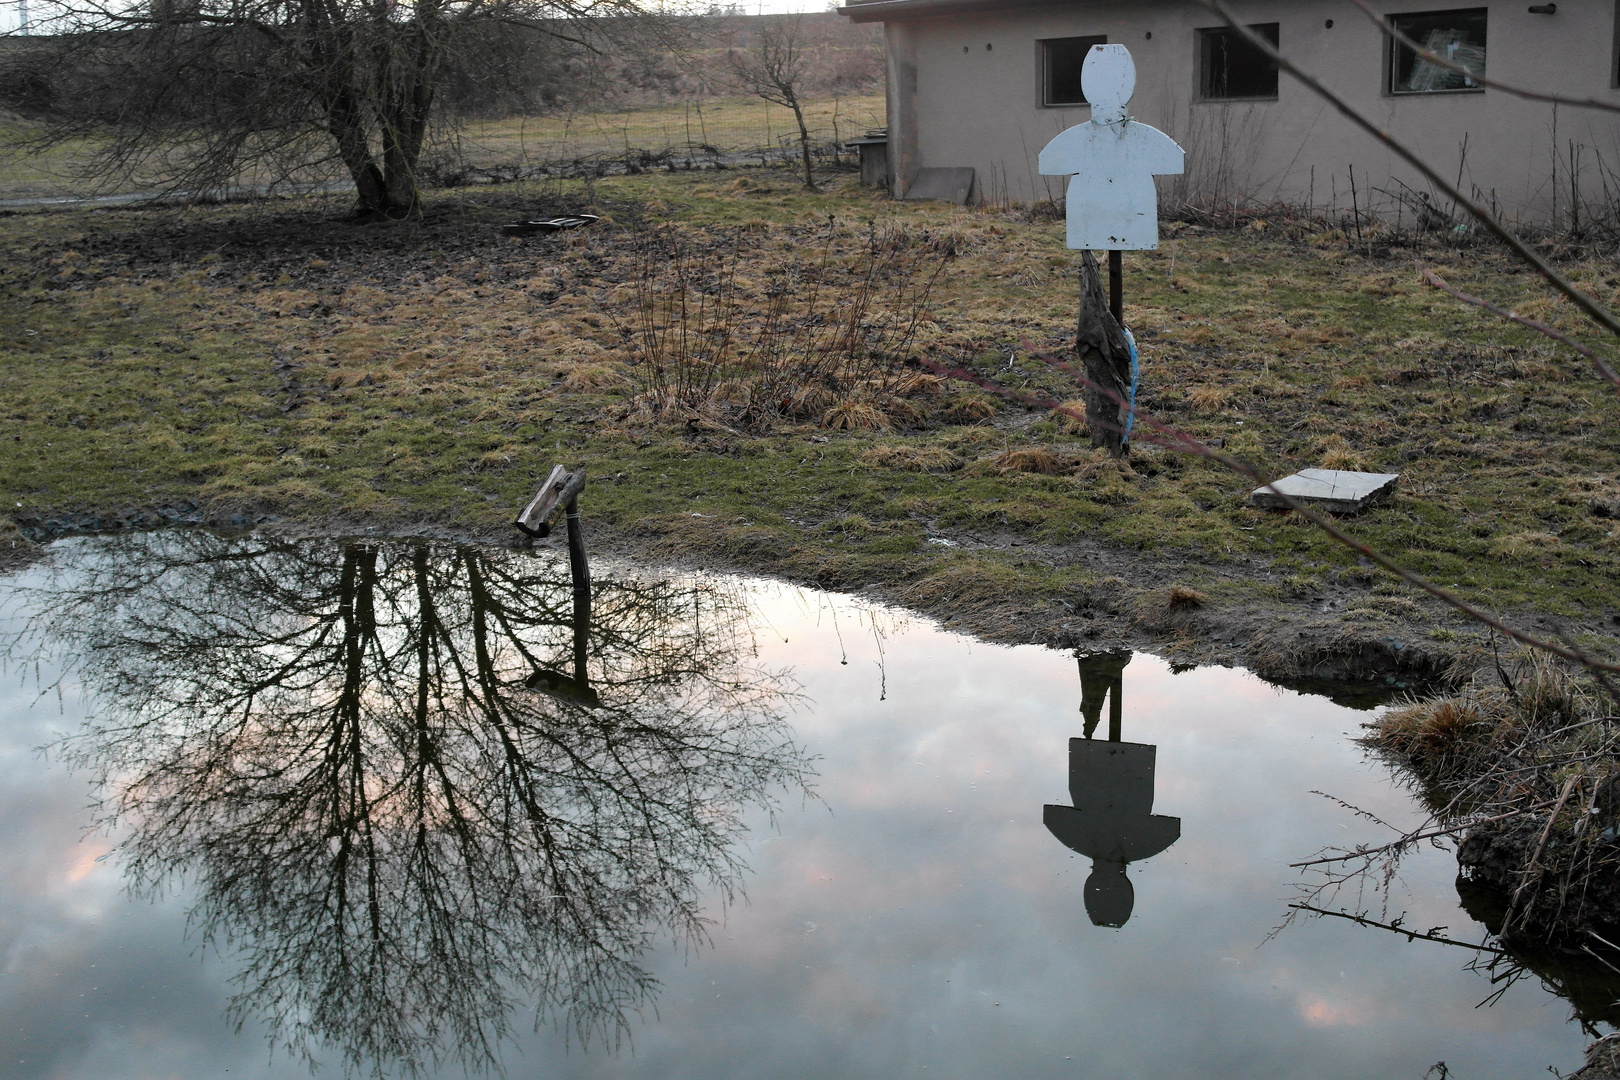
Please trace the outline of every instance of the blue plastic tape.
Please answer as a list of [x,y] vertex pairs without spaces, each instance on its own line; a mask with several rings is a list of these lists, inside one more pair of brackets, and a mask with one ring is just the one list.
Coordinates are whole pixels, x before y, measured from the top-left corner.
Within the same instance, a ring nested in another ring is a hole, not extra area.
[[1129,348],[1131,371],[1131,379],[1128,402],[1130,410],[1125,423],[1124,442],[1129,442],[1133,425],[1135,400],[1139,383],[1140,371],[1138,352],[1134,337],[1128,329],[1121,327]]

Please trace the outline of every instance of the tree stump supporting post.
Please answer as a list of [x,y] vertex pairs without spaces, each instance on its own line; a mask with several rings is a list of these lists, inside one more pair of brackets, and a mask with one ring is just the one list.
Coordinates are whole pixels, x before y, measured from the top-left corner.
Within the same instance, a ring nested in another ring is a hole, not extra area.
[[[1112,457],[1123,458],[1128,452],[1125,434],[1131,379],[1130,351],[1121,324],[1104,290],[1098,261],[1092,251],[1083,249],[1081,264],[1081,291],[1077,330],[1076,351],[1084,366],[1089,383],[1084,392],[1087,419],[1093,447],[1106,447]],[[1119,252],[1110,252],[1110,278],[1117,263]]]

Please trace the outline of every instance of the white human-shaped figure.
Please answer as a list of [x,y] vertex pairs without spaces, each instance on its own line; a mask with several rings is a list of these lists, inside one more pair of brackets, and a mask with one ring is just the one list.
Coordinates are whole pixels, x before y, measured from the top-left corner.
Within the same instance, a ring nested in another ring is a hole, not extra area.
[[1073,249],[1110,250],[1154,249],[1158,247],[1157,195],[1152,176],[1160,174],[1181,174],[1184,170],[1184,150],[1160,130],[1130,119],[1125,108],[1135,87],[1135,68],[1128,49],[1116,43],[1092,46],[1082,65],[1082,89],[1091,107],[1091,120],[1066,129],[1050,141],[1038,156],[1038,168],[1042,175],[1072,175],[1066,196],[1067,246]]

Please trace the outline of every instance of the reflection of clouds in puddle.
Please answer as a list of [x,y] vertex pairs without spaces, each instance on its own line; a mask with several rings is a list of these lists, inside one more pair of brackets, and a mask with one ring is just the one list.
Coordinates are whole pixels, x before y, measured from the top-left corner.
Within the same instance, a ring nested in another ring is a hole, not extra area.
[[[1445,952],[1424,955],[1368,936],[1347,937],[1308,923],[1257,949],[1282,913],[1295,874],[1286,864],[1343,837],[1344,811],[1308,791],[1320,787],[1399,819],[1411,812],[1402,793],[1344,737],[1365,717],[1222,668],[1173,675],[1157,657],[1137,655],[1124,677],[1124,737],[1159,746],[1155,811],[1183,818],[1180,844],[1129,870],[1139,900],[1123,930],[1100,930],[1088,924],[1080,893],[1089,866],[1059,846],[1040,824],[1040,804],[1065,797],[1065,743],[1080,730],[1079,684],[1072,654],[967,642],[918,623],[883,642],[888,701],[880,703],[866,663],[874,654],[845,628],[840,642],[825,611],[797,616],[772,610],[790,647],[762,646],[762,663],[790,663],[814,706],[799,729],[821,761],[819,790],[832,814],[782,824],[785,836],[756,867],[748,911],[736,914],[714,961],[734,983],[734,1001],[771,1003],[701,1020],[744,1044],[768,1011],[814,1018],[811,1029],[836,1035],[873,1063],[892,1053],[933,1075],[1047,1075],[1052,1062],[1083,1061],[1087,1075],[1292,1076],[1304,1056],[1334,1055],[1323,1076],[1361,1078],[1447,1055],[1481,1077],[1514,1075],[1576,1056],[1581,1037],[1550,1020],[1533,993],[1498,1007],[1497,1022],[1522,1032],[1521,1041],[1458,1048],[1443,1033],[1475,1029],[1480,983]],[[1436,852],[1412,863],[1413,909],[1456,922],[1447,856]],[[764,1049],[760,1074],[797,1075]],[[881,1015],[849,1007],[854,999],[884,1004]],[[1377,1027],[1377,1046],[1345,1044]],[[775,938],[780,946],[766,955],[748,943]]]
[[1366,1025],[1370,1018],[1365,1010],[1360,1007],[1358,1003],[1334,1003],[1322,1000],[1315,1000],[1301,1003],[1299,1010],[1301,1016],[1312,1026],[1323,1026],[1332,1027]]
[[[1066,740],[1080,732],[1080,685],[1071,653],[973,643],[865,601],[752,582],[758,664],[793,668],[811,702],[793,718],[800,739],[819,756],[821,803],[793,800],[778,812],[780,836],[760,821],[747,847],[753,872],[734,906],[706,905],[717,925],[713,947],[666,953],[657,972],[667,985],[656,1016],[635,1029],[636,1052],[611,1061],[536,1035],[512,1062],[514,1075],[741,1078],[1054,1076],[1293,1077],[1308,1060],[1332,1080],[1413,1074],[1443,1055],[1472,1079],[1526,1075],[1575,1058],[1580,1036],[1568,1036],[1533,991],[1518,991],[1496,1010],[1473,1011],[1484,984],[1439,948],[1390,943],[1354,929],[1305,924],[1256,949],[1281,912],[1294,874],[1285,864],[1343,836],[1344,812],[1305,792],[1313,786],[1396,813],[1405,801],[1342,737],[1361,717],[1220,668],[1173,675],[1162,661],[1138,654],[1124,676],[1124,737],[1159,746],[1155,811],[1183,819],[1180,843],[1130,871],[1138,906],[1123,930],[1091,927],[1080,894],[1088,868],[1041,826],[1041,804],[1066,798]],[[219,1076],[176,1047],[216,1045],[187,1026],[216,1028],[223,994],[192,979],[179,999],[191,1017],[160,1016],[144,1059],[174,1063],[174,1076]],[[115,941],[188,959],[173,908],[107,908],[102,927],[71,968],[105,986],[87,967]],[[94,894],[118,881],[69,828],[39,852],[53,917],[70,929],[68,895]],[[1458,925],[1445,853],[1413,863],[1413,909]],[[104,1072],[61,1075],[127,1077],[106,1050],[118,1042],[82,1035],[102,1049],[70,1060],[112,1062]],[[142,938],[115,933],[135,913],[168,920]],[[1482,1041],[1456,1055],[1452,1032],[1476,1032]],[[223,1041],[257,1058],[262,1043]]]
[[113,846],[103,838],[89,838],[76,845],[78,851],[69,853],[67,859],[68,866],[62,876],[68,883],[78,883],[96,871],[109,872],[104,857],[113,852]]

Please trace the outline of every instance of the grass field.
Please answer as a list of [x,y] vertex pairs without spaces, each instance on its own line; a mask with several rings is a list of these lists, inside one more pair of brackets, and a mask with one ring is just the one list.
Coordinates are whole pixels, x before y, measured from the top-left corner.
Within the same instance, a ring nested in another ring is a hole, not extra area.
[[[346,223],[340,199],[174,210],[53,211],[5,218],[0,256],[0,493],[18,521],[111,524],[124,509],[194,505],[221,523],[267,513],[314,522],[499,532],[554,459],[588,466],[592,520],[645,550],[690,553],[835,584],[885,583],[896,597],[934,611],[1001,605],[1005,629],[1160,604],[1172,584],[1203,593],[1204,611],[1323,613],[1369,640],[1456,639],[1458,629],[1294,516],[1245,508],[1246,483],[1212,464],[1139,444],[1127,468],[1098,458],[1068,418],[1002,404],[965,382],[924,388],[865,427],[830,428],[832,412],[791,416],[758,429],[646,411],[647,370],[636,355],[638,305],[666,288],[669,245],[736,275],[738,335],[758,334],[782,281],[830,281],[827,306],[837,311],[851,275],[876,250],[909,252],[911,274],[940,270],[908,357],[968,368],[995,385],[1063,400],[1079,392],[1040,356],[1063,353],[1071,339],[1077,268],[1058,223],[1017,212],[894,202],[838,173],[812,196],[786,173],[746,170],[635,176],[439,194],[422,222],[393,227]],[[1575,355],[1422,288],[1412,261],[1418,255],[1458,285],[1578,332],[1570,310],[1488,247],[1415,249],[1384,238],[1363,249],[1312,223],[1260,222],[1237,232],[1169,222],[1162,249],[1127,256],[1127,318],[1143,343],[1145,409],[1276,473],[1313,465],[1402,472],[1400,497],[1354,521],[1354,531],[1472,599],[1608,643],[1620,621],[1620,402]],[[605,221],[591,230],[544,239],[505,239],[497,225],[537,209],[594,209]],[[1593,252],[1563,251],[1562,268],[1606,299],[1619,299],[1612,265]]]
[[[797,146],[797,127],[791,110],[753,98],[705,98],[628,110],[618,113],[577,113],[471,124],[461,136],[468,158],[477,163],[525,163],[564,160],[580,157],[621,155],[630,150],[659,150],[706,145],[729,152],[780,146],[785,138]],[[882,94],[811,101],[806,105],[806,121],[814,140],[845,140],[884,125],[885,102]]]
[[[517,167],[579,159],[620,157],[635,151],[661,152],[708,146],[727,154],[797,146],[797,127],[791,110],[755,98],[698,98],[607,113],[566,111],[543,116],[472,122],[459,130],[438,132],[425,160],[440,165],[453,161],[476,167]],[[0,199],[111,194],[157,190],[164,186],[160,175],[144,176],[111,185],[91,184],[80,175],[80,168],[94,147],[78,140],[36,156],[15,151],[0,154]],[[884,124],[884,99],[881,94],[811,100],[805,106],[807,125],[816,141],[843,141]],[[0,147],[14,146],[32,134],[23,124],[0,125]],[[244,186],[264,183],[269,177],[245,173],[239,180]],[[339,171],[325,176],[326,180],[343,180]]]

